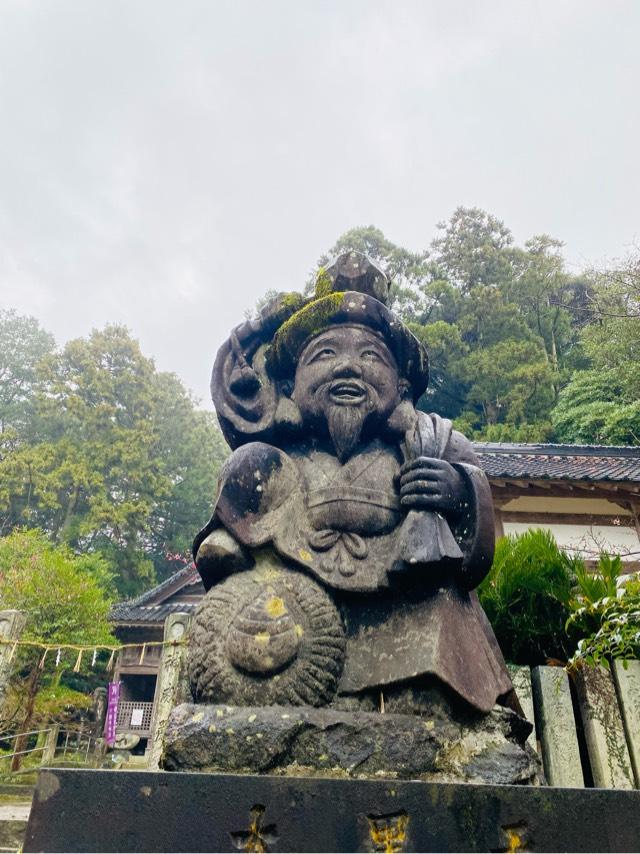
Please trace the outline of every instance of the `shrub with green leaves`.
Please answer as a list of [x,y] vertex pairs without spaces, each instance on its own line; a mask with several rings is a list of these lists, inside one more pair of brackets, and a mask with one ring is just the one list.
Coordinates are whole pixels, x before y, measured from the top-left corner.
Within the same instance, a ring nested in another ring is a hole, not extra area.
[[620,584],[623,567],[620,557],[601,554],[596,573],[581,572],[577,574],[578,588],[571,604],[571,613],[567,621],[567,630],[580,636],[576,650],[569,663],[571,667],[583,663],[608,667],[611,660],[631,660],[640,658],[640,579],[633,577]]
[[492,568],[478,589],[479,598],[492,625],[506,660],[519,664],[542,664],[552,658],[566,660],[575,647],[565,629],[570,613],[570,603],[577,572],[583,571],[584,565],[579,559],[570,557],[561,550],[550,532],[540,529],[498,539]]

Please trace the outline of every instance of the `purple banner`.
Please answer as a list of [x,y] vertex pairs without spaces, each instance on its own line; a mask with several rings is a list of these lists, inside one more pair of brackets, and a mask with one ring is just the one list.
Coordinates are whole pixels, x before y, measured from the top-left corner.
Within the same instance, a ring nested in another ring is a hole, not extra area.
[[118,705],[120,693],[120,682],[111,682],[108,686],[108,701],[107,712],[105,722],[104,734],[107,745],[113,746],[116,738],[116,726]]

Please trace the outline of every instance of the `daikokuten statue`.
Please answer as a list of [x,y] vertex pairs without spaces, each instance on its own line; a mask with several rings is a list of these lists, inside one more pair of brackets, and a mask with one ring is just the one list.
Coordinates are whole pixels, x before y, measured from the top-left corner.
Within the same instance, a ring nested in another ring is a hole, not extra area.
[[242,705],[301,705],[420,714],[438,697],[444,702],[481,713],[513,701],[512,686],[493,633],[473,591],[491,567],[494,545],[494,523],[489,485],[468,441],[446,419],[415,408],[428,385],[428,360],[425,348],[387,306],[390,281],[366,257],[349,252],[321,271],[313,298],[283,294],[263,308],[259,318],[236,327],[217,355],[212,378],[212,395],[222,429],[233,451],[221,472],[213,517],[195,539],[194,555],[207,592],[195,619],[189,670],[195,700]]

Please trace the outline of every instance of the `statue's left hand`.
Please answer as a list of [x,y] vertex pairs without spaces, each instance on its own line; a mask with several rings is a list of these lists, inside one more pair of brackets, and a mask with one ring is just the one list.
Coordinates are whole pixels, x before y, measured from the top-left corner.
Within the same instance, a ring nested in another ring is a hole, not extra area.
[[466,491],[463,478],[451,464],[441,459],[421,456],[401,466],[399,481],[401,504],[405,509],[423,509],[448,514],[455,514],[461,511]]

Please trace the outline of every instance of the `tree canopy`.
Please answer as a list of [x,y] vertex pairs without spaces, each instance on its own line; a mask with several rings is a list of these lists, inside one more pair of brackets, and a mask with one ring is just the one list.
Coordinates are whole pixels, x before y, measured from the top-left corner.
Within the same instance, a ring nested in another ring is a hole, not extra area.
[[[185,554],[192,536],[210,515],[218,467],[227,452],[213,414],[202,411],[175,375],[158,372],[125,327],[109,326],[92,332],[88,338],[70,341],[59,351],[33,320],[5,313],[0,319],[0,401],[7,400],[5,428],[0,435],[0,532],[5,534],[23,525],[43,530],[55,544],[66,544],[77,553],[101,555],[112,570],[118,591],[127,596],[149,586],[172,569],[175,554]],[[30,369],[18,374],[13,353],[16,345]],[[11,390],[18,385],[20,390],[11,397]],[[11,336],[4,327],[14,328]]]

